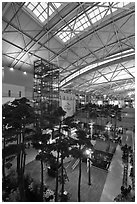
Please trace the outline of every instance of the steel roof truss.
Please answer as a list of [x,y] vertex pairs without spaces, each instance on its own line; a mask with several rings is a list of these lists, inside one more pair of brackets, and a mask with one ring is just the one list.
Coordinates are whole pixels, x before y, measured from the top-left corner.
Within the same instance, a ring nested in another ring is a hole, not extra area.
[[131,72],[121,63],[120,63],[123,68],[124,68],[125,72],[129,73],[128,74],[132,76],[132,78],[135,78],[135,76],[133,76]]
[[[22,30],[20,22],[17,11],[16,10],[15,4],[12,4],[14,14],[16,14],[15,18],[16,18],[18,25],[19,29]],[[21,32],[22,38],[25,46],[26,48],[26,44],[23,32]],[[29,58],[30,64],[32,64],[32,62],[30,58],[29,56]],[[29,55],[29,53],[27,54]]]

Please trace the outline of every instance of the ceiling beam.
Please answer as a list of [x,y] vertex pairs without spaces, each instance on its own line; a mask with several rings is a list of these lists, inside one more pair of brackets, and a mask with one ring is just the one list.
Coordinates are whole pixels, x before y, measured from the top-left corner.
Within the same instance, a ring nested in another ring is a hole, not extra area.
[[[65,85],[71,81],[76,80],[74,79],[78,78],[83,75],[96,71],[101,69],[102,68],[113,65],[119,63],[120,63],[131,60],[135,59],[135,54],[132,54],[132,55],[124,57],[123,55],[123,57],[109,62],[105,63],[102,65],[98,65],[91,69],[82,73],[83,74],[80,74],[70,79],[70,80],[63,84],[64,85]],[[65,80],[64,78],[62,81]]]
[[67,45],[60,51],[59,51],[57,55],[52,57],[51,60],[52,61],[56,56],[60,56],[62,54],[68,49],[69,49],[73,46],[79,42],[80,42],[86,38],[90,35],[94,33],[111,24],[114,22],[118,21],[119,19],[123,18],[132,14],[134,14],[135,10],[130,10],[126,12],[124,10],[124,14],[122,11],[118,16],[117,15],[115,19],[111,19],[111,17],[109,20],[102,22],[103,23],[99,25],[90,29],[90,30],[83,35],[80,36],[78,41],[76,38],[74,41],[72,41]]

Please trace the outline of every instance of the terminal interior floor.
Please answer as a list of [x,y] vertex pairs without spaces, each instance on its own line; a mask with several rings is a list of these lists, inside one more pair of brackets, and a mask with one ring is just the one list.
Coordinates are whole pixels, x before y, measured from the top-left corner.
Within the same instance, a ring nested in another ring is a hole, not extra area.
[[[122,152],[121,147],[126,144],[126,141],[124,135],[120,135],[123,136],[122,144],[120,145],[117,143],[110,143],[110,147],[109,152],[112,152],[114,147],[116,149],[112,157],[112,159],[108,169],[106,170],[96,166],[92,165],[90,170],[91,172],[90,177],[91,175],[91,185],[88,185],[88,173],[87,162],[83,162],[82,165],[81,191],[81,202],[114,202],[114,199],[120,194],[121,188],[123,184],[123,180],[124,166],[122,159]],[[70,194],[69,202],[77,202],[77,195],[78,169],[78,163],[76,164],[77,159],[72,158],[74,157],[71,157],[64,159],[64,166],[67,172],[67,175],[70,182],[66,182],[65,186],[65,190]],[[35,160],[36,155],[38,154],[38,150],[36,150],[31,146],[26,149],[26,163],[25,174],[29,174],[33,178],[36,183],[39,183],[41,179],[40,172],[40,161]],[[44,168],[44,184],[49,188],[54,191],[55,189],[55,178],[48,175],[47,165],[45,163]],[[101,151],[105,151],[109,143],[100,139],[94,143],[94,149]],[[128,176],[127,184],[132,186],[132,182],[131,177]],[[12,170],[16,168],[16,158],[13,162]],[[130,131],[134,139],[134,132]],[[59,183],[59,189],[61,189],[61,185]]]

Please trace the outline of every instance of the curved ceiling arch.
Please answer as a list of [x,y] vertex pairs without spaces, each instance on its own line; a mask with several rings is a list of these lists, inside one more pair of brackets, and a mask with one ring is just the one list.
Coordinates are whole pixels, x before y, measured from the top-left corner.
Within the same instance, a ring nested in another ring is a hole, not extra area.
[[[2,65],[2,66],[11,67],[18,70],[33,73],[34,62],[40,58],[47,60],[59,67],[60,69],[61,88],[68,91],[74,91],[74,87],[78,91],[87,93],[88,87],[90,87],[89,91],[97,92],[97,90],[103,92],[107,91],[108,87],[113,88],[117,86],[123,87],[124,83],[129,83],[129,77],[134,86],[135,77],[134,73],[135,43],[135,2],[61,2],[61,4],[57,5],[53,2],[45,4],[52,14],[44,21],[42,16],[47,9],[39,2],[35,2],[35,6],[32,2],[2,2]],[[122,71],[118,70],[123,77],[120,81],[113,77],[111,81],[107,80],[111,75],[120,74],[116,71],[120,65]],[[28,4],[33,10],[29,12]],[[126,64],[127,59],[132,65]],[[39,18],[36,16],[39,12]],[[102,90],[100,86],[104,87]]]

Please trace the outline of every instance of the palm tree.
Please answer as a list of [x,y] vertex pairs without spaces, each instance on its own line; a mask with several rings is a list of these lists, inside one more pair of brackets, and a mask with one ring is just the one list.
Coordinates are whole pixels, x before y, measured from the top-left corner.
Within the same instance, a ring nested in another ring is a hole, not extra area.
[[21,198],[21,202],[25,200],[24,183],[25,161],[26,159],[25,146],[25,132],[28,126],[34,122],[34,112],[33,107],[30,106],[29,101],[29,100],[24,97],[24,98],[14,100],[11,105],[14,107],[12,112],[13,122],[13,126],[17,131],[16,130],[17,138],[17,151],[18,149],[17,156],[17,171],[18,177],[19,189]]
[[10,138],[11,138],[11,130],[9,135],[9,131],[11,120],[11,111],[12,109],[10,105],[8,104],[4,104],[2,107],[2,131],[3,145],[2,160],[2,168],[3,182],[5,181],[6,173],[5,173],[6,157],[6,152],[5,152],[7,140]]
[[10,126],[10,129],[9,129],[12,133],[13,139],[17,141],[17,144],[12,144],[7,146],[5,152],[8,152],[7,155],[9,154],[14,155],[12,154],[17,155],[17,170],[18,180],[18,184],[20,195],[20,200],[23,201],[25,200],[24,184],[24,180],[25,162],[26,158],[25,147],[25,141],[26,133],[28,129],[31,131],[33,130],[29,127],[34,121],[34,114],[33,107],[30,106],[29,101],[29,100],[24,97],[20,99],[15,99],[8,108],[11,114],[8,122]]
[[110,112],[110,117],[114,119],[114,136],[115,138],[117,124],[117,120],[121,121],[121,108],[118,107],[118,105],[114,105],[116,106],[112,106]]
[[36,156],[36,160],[39,160],[41,165],[41,187],[40,189],[41,201],[43,201],[44,182],[44,163],[51,163],[51,161],[55,160],[55,158],[52,153],[51,150],[52,152],[52,147],[50,143],[49,142],[50,137],[51,139],[51,135],[49,134],[43,134],[41,129],[40,128],[36,130],[36,134],[33,137],[33,144],[34,148],[35,148],[40,151],[39,152]]
[[[55,149],[57,152],[57,166],[56,177],[56,181],[55,196],[55,202],[59,201],[58,200],[58,181],[59,177],[58,173],[59,175],[58,168],[59,164],[60,150],[60,143],[63,137],[62,130],[62,125],[63,117],[64,117],[66,113],[62,108],[63,107],[58,107],[53,113],[52,118],[53,118],[55,119],[55,123],[58,124],[58,134],[55,136],[59,139],[56,140],[56,144],[55,145],[53,144],[55,148]],[[63,167],[63,160],[62,162],[62,169]],[[62,176],[63,178],[63,174],[62,172]],[[62,188],[63,190],[63,187]]]
[[77,138],[76,136],[75,144],[76,146],[72,148],[71,152],[72,156],[78,159],[79,159],[79,170],[78,185],[78,202],[82,201],[81,200],[81,189],[80,191],[81,185],[81,178],[82,168],[81,170],[82,158],[84,157],[83,152],[84,151],[82,151],[85,146],[90,147],[88,148],[92,148],[93,147],[91,143],[89,138],[87,138],[87,136],[85,132],[86,131],[84,131],[80,129],[79,128],[76,132]]

